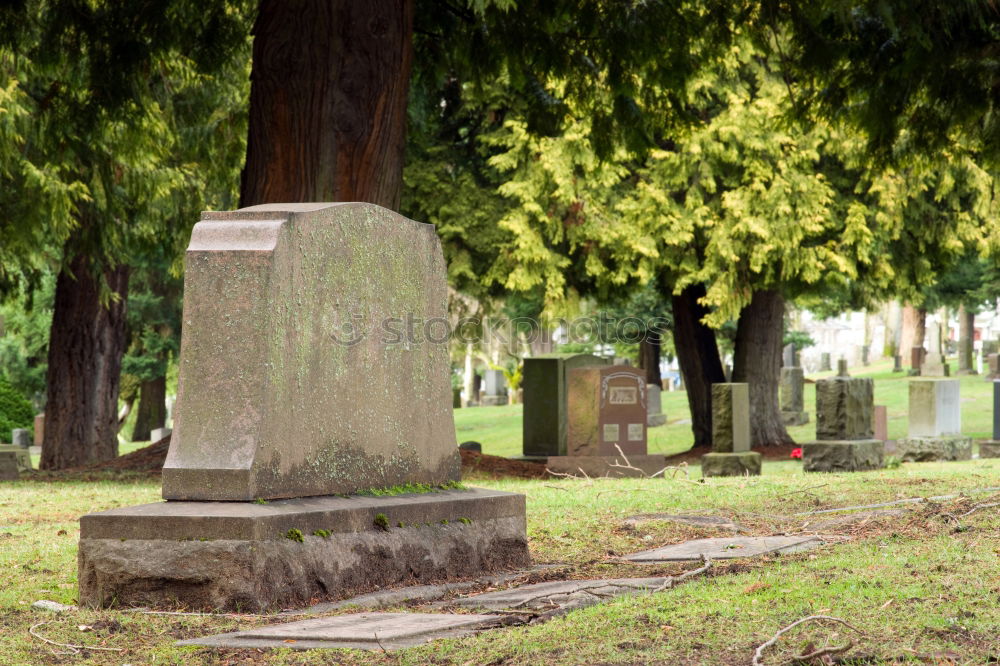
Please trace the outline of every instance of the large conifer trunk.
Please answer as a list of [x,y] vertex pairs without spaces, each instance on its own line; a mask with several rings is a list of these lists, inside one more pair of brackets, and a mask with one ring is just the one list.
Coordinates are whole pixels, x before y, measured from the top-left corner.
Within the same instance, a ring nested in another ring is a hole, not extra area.
[[755,291],[750,304],[741,311],[738,323],[734,358],[733,381],[749,383],[751,443],[753,447],[788,445],[794,443],[782,421],[778,398],[783,336],[784,299],[779,292],[771,290]]
[[139,397],[139,403],[136,415],[136,419],[130,441],[145,441],[150,440],[152,430],[164,427],[166,420],[166,377],[158,377],[141,383]]
[[711,384],[726,382],[714,331],[701,322],[708,310],[697,301],[706,294],[703,285],[693,285],[686,288],[679,294],[672,296],[673,326],[674,345],[683,375],[690,409],[695,446],[711,446],[712,421]]
[[85,256],[74,257],[58,276],[48,357],[46,420],[40,469],[61,469],[113,459],[117,454],[117,409],[121,363],[126,341],[125,307],[128,281],[128,268],[105,269],[103,276],[114,297],[105,305],[101,305],[99,281],[91,274]]
[[406,123],[406,108],[412,56],[413,0],[262,0],[254,30],[247,160],[242,177],[241,205],[315,201],[366,201],[397,210],[401,192]]

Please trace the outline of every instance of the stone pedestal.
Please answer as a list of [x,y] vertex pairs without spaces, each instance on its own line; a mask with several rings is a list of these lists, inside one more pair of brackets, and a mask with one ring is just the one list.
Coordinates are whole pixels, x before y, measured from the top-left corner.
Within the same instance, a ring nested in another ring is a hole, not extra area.
[[986,440],[979,443],[979,458],[1000,458],[1000,440]]
[[524,496],[492,490],[453,490],[441,492],[383,497],[321,497],[281,500],[265,503],[172,501],[111,510],[82,517],[79,551],[80,605],[92,607],[120,606],[181,607],[190,609],[262,612],[308,604],[314,598],[344,598],[382,587],[430,582],[528,565]]
[[712,407],[713,411],[712,426],[712,452],[702,456],[702,477],[759,475],[761,471],[761,457],[759,453],[750,451],[749,388],[747,383],[727,383],[712,385]]
[[909,418],[908,437],[897,441],[897,448],[903,461],[963,460],[971,457],[971,438],[961,436],[960,383],[958,379],[928,378],[909,379]]
[[702,456],[701,461],[703,477],[730,476],[755,476],[761,474],[762,462],[761,453],[750,451],[735,453],[709,453]]
[[884,458],[884,441],[873,438],[874,428],[873,380],[866,378],[855,378],[842,375],[816,381],[816,428],[817,440],[803,444],[803,470],[809,472],[847,472],[871,470],[882,467]]
[[802,425],[809,422],[808,413],[804,411],[804,373],[802,367],[783,367],[781,371],[780,387],[779,391],[781,415],[784,425]]
[[943,435],[934,437],[914,437],[910,436],[897,441],[897,448],[903,461],[910,462],[947,461],[970,460],[972,455],[972,438],[960,435]]
[[13,455],[18,472],[29,472],[33,470],[29,449],[14,445],[0,445],[0,453],[4,453]]
[[928,353],[924,359],[921,368],[920,375],[924,377],[946,377],[950,376],[950,365],[946,362],[943,354],[937,353]]
[[814,441],[803,444],[803,460],[804,472],[850,472],[880,469],[884,463],[884,442],[876,439]]

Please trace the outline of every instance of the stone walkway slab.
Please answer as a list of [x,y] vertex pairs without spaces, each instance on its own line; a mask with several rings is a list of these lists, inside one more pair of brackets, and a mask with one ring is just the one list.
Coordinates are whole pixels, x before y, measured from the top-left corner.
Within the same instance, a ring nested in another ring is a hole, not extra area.
[[477,595],[449,602],[453,605],[469,608],[490,610],[543,609],[560,608],[567,609],[590,605],[623,594],[655,590],[663,584],[666,578],[662,577],[649,578],[593,579],[545,582]]
[[788,553],[811,549],[823,544],[825,540],[821,535],[801,536],[731,537],[698,539],[623,556],[626,560],[639,563],[653,563],[675,561],[692,561],[701,560],[704,555],[712,560],[744,558],[776,553]]
[[303,649],[326,648],[349,648],[371,650],[389,650],[415,646],[436,639],[464,636],[476,630],[499,624],[503,618],[493,615],[406,613],[364,613],[320,618],[266,626],[249,630],[181,641],[176,644],[231,648],[282,648]]

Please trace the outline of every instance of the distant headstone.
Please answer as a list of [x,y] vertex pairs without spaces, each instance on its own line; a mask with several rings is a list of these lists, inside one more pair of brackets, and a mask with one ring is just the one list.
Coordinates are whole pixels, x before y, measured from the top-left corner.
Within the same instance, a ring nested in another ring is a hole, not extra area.
[[[661,471],[666,463],[663,455],[647,455],[648,387],[644,371],[625,366],[587,366],[569,369],[567,373],[567,443],[565,456],[550,456],[545,463],[551,471],[566,473],[577,473],[581,470],[591,476],[641,476]],[[637,468],[631,470],[621,466]]]
[[712,452],[702,456],[702,473],[703,477],[718,476],[732,476],[759,475],[761,471],[761,455],[750,450],[750,429],[749,386],[745,383],[712,384]]
[[154,443],[158,442],[171,435],[172,431],[170,428],[162,427],[160,428],[156,428],[151,431],[150,440],[153,444]]
[[909,423],[908,436],[896,443],[903,461],[966,460],[972,457],[972,439],[961,435],[960,381],[956,379],[930,378],[914,378],[909,380]]
[[1000,381],[993,381],[993,418],[992,439],[986,441],[980,442],[979,449],[980,458],[996,458],[1000,457]]
[[874,438],[878,440],[884,441],[888,440],[887,406],[883,405],[874,405]]
[[820,367],[818,371],[823,372],[831,371],[831,354],[828,352],[822,352],[820,356]]
[[12,430],[12,445],[26,449],[32,445],[32,440],[30,431],[26,429],[17,428]]
[[647,384],[647,427],[658,427],[664,425],[667,419],[666,415],[662,412],[662,399],[660,386],[653,384]]
[[306,603],[313,597],[343,597],[383,586],[477,575],[484,571],[525,565],[528,559],[523,496],[472,488],[385,496],[366,492],[406,485],[458,482],[461,466],[451,405],[446,263],[435,229],[369,203],[297,203],[255,206],[237,211],[205,213],[193,230],[185,259],[183,319],[175,425],[161,477],[165,501],[82,516],[78,558],[81,606],[160,606],[260,611]]
[[783,367],[794,367],[796,364],[795,360],[796,348],[794,343],[789,343],[783,347],[783,352],[782,359]]
[[950,365],[946,362],[943,354],[932,352],[928,352],[924,358],[921,367],[921,376],[926,377],[946,377],[950,376]]
[[893,372],[903,372],[902,360],[902,356],[896,353],[893,358],[894,362]]
[[506,393],[506,382],[504,374],[501,370],[491,369],[487,369],[484,376],[484,393],[481,402],[482,406],[496,406],[508,404],[508,399]]
[[1000,354],[996,353],[992,353],[987,356],[988,369],[988,373],[985,378],[988,381],[992,381],[1000,379]]
[[467,441],[459,444],[459,449],[482,453],[482,445],[480,442],[472,441]]
[[846,359],[840,358],[837,362],[837,377],[849,377],[848,366]]
[[528,457],[567,456],[566,431],[567,371],[579,367],[608,365],[607,359],[587,354],[552,354],[525,358],[522,383],[523,391],[523,454]]
[[983,340],[982,345],[982,354],[987,355],[992,354],[1000,352],[1000,341],[993,339],[995,340]]
[[0,451],[0,481],[15,481],[19,480],[19,467],[15,452],[11,451]]
[[34,445],[41,447],[44,440],[44,431],[45,417],[44,412],[35,416],[34,421]]
[[9,453],[14,455],[18,471],[23,473],[32,471],[31,455],[28,449],[21,446],[0,444],[0,453]]
[[781,369],[781,374],[779,394],[782,419],[785,425],[802,425],[809,422],[809,415],[804,409],[804,370],[799,367],[786,367]]
[[911,356],[910,361],[911,369],[911,373],[918,375],[920,374],[926,352],[923,347],[916,347],[916,346],[911,349]]
[[884,442],[874,438],[873,425],[873,406],[874,384],[870,378],[855,378],[840,375],[816,381],[816,441],[803,444],[803,469],[810,472],[834,472],[870,470],[882,467],[884,455]]
[[870,347],[867,345],[863,345],[861,348],[861,356],[862,366],[869,366],[869,361]]
[[455,409],[461,408],[462,404],[461,393],[461,388],[453,388],[452,393],[452,407]]

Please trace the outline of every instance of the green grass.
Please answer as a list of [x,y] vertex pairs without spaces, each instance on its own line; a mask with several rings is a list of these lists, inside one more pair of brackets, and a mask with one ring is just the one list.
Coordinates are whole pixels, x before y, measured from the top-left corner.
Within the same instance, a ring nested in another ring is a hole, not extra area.
[[[482,443],[484,453],[508,457],[522,456],[522,405],[498,407],[481,407],[454,410],[458,442],[473,440]],[[907,435],[908,389],[908,377],[903,373],[892,373],[892,361],[882,361],[865,368],[851,369],[852,376],[873,378],[875,385],[875,403],[887,406],[888,434],[890,439],[899,439]],[[689,420],[690,413],[685,392],[662,392],[662,407],[669,420],[665,426],[648,429],[648,449],[650,453],[675,454],[691,448],[693,441]],[[976,438],[988,438],[992,436],[992,382],[983,381],[982,376],[960,376],[961,389],[963,434]],[[833,375],[829,373],[808,374],[804,397],[805,407],[810,416],[810,424],[788,428],[790,434],[798,443],[815,439],[815,385],[807,381]]]
[[[815,612],[842,617],[866,632],[857,636],[835,627],[811,624],[792,632],[768,653],[767,664],[784,663],[810,639],[818,645],[854,638],[853,655],[870,655],[874,664],[921,654],[939,654],[938,663],[982,663],[995,651],[1000,619],[998,557],[1000,550],[1000,508],[984,509],[962,520],[966,529],[957,532],[940,514],[965,512],[973,501],[998,501],[987,494],[954,504],[909,506],[911,514],[841,529],[845,542],[769,560],[738,560],[714,565],[708,574],[666,592],[621,598],[537,626],[509,628],[390,654],[354,652],[226,651],[174,647],[174,640],[252,627],[276,619],[253,617],[155,616],[111,610],[82,610],[59,616],[29,609],[38,598],[75,603],[78,518],[82,513],[159,500],[159,484],[150,481],[97,483],[23,481],[0,485],[0,664],[73,663],[116,664],[259,663],[292,664],[356,663],[361,664],[579,664],[583,663],[748,664],[754,648],[790,622]],[[1000,485],[1000,461],[978,460],[958,463],[904,464],[898,469],[852,474],[806,475],[794,461],[766,464],[763,477],[710,479],[702,483],[686,478],[522,481],[467,479],[471,484],[526,494],[529,543],[535,563],[557,563],[572,577],[665,575],[692,567],[684,564],[636,566],[615,559],[620,554],[722,532],[659,521],[626,530],[622,519],[641,512],[692,512],[724,515],[742,523],[752,534],[794,533],[818,518],[792,514],[815,509],[959,492]],[[37,631],[55,641],[123,648],[123,653],[87,653],[58,659],[27,629],[47,620]]]

